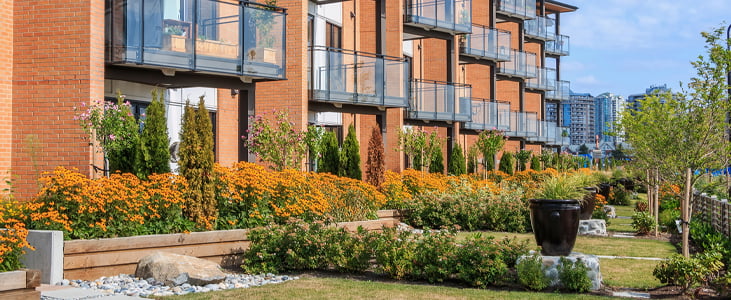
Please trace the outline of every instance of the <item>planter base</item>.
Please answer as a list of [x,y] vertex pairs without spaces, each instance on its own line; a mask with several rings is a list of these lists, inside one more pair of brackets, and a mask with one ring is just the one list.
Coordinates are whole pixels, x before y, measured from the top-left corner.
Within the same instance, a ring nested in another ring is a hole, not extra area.
[[[587,274],[592,283],[592,287],[591,290],[597,290],[601,288],[602,284],[602,276],[600,271],[599,258],[594,255],[589,255],[577,252],[573,252],[568,256],[563,256],[572,262],[579,260],[590,269]],[[562,284],[559,279],[558,274],[558,270],[557,268],[560,263],[561,256],[541,256],[543,264],[546,268],[545,273],[551,280],[551,287],[560,287]],[[518,258],[518,261],[525,258],[525,256]],[[531,251],[530,255],[532,255],[536,252]]]

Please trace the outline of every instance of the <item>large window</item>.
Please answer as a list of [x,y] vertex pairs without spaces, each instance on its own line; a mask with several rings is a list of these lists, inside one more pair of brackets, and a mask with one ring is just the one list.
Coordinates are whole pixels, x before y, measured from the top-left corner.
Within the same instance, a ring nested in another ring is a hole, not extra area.
[[326,22],[326,46],[336,48],[342,48],[342,28],[339,26],[332,23]]

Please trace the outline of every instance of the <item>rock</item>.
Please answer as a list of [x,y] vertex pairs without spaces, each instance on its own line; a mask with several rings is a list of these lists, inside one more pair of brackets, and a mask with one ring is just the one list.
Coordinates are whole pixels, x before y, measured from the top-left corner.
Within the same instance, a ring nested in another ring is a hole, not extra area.
[[614,207],[609,205],[605,205],[603,208],[604,212],[606,213],[609,218],[616,218],[616,211]]
[[[568,256],[563,257],[572,262],[580,261],[589,268],[587,275],[592,283],[591,290],[597,290],[601,288],[602,284],[602,276],[600,271],[599,258],[594,255],[590,255],[577,252],[573,252]],[[542,260],[543,264],[546,268],[544,271],[546,275],[550,278],[551,282],[550,287],[556,287],[562,285],[559,279],[558,272],[558,266],[560,263],[561,256],[543,256],[538,253]],[[522,256],[518,258],[517,262],[536,253],[535,251],[531,251],[528,256]]]
[[602,219],[592,219],[588,220],[580,220],[579,223],[578,234],[581,235],[607,236],[606,221]]
[[178,286],[186,283],[203,286],[209,284],[220,283],[226,278],[226,274],[221,271],[219,266],[213,262],[189,256],[175,254],[162,252],[157,252],[141,259],[138,264],[135,274],[136,277],[143,278],[153,278],[157,281],[169,286]]

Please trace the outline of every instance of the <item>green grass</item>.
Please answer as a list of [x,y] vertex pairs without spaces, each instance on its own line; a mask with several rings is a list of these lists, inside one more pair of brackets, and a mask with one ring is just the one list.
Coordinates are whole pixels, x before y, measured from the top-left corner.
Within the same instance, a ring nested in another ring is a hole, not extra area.
[[542,293],[515,291],[487,290],[459,287],[439,286],[419,284],[388,282],[381,282],[342,278],[327,278],[304,276],[300,279],[280,284],[274,284],[251,288],[230,290],[161,298],[162,299],[220,300],[239,299],[373,299],[537,299],[607,299],[608,297],[580,294]]
[[658,261],[626,259],[600,259],[600,268],[605,285],[616,287],[637,288],[645,288],[649,289],[662,286],[658,279],[653,276],[652,273]]

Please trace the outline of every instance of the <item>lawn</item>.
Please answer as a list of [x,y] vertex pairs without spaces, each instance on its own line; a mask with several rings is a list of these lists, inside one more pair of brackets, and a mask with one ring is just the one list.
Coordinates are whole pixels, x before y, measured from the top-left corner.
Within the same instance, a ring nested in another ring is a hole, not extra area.
[[480,289],[408,283],[385,282],[342,278],[328,278],[304,276],[300,279],[279,284],[243,289],[239,289],[161,298],[213,300],[244,299],[395,299],[534,299],[607,299],[610,297],[603,297],[585,294],[540,293],[517,291],[487,290]]

